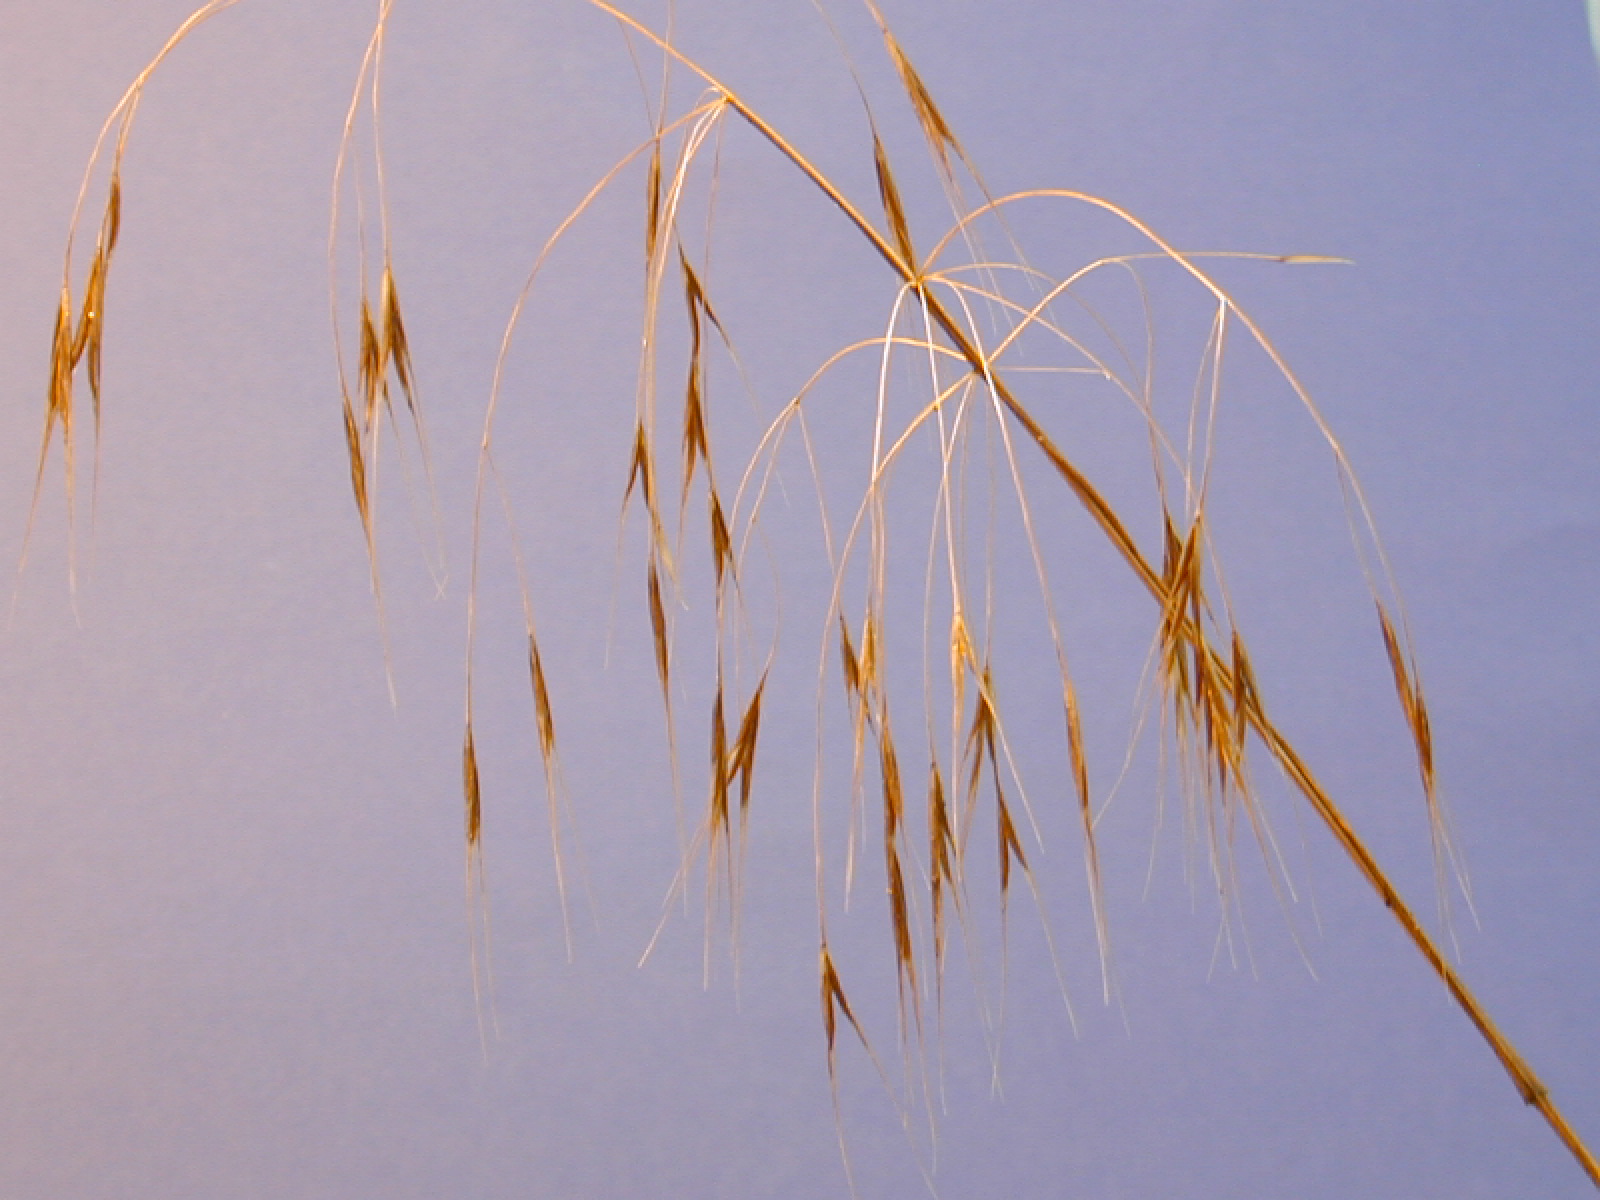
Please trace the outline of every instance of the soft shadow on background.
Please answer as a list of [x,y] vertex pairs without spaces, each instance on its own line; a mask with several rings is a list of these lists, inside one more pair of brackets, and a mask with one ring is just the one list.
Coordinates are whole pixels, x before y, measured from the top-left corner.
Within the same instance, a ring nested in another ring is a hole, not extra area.
[[[495,987],[481,1040],[463,883],[458,742],[470,487],[482,405],[505,316],[538,245],[595,178],[650,131],[634,70],[616,26],[578,2],[397,5],[387,59],[385,124],[396,258],[433,444],[451,577],[438,597],[397,487],[384,495],[387,634],[399,704],[389,705],[380,632],[347,473],[326,313],[327,185],[369,18],[367,7],[253,0],[202,29],[151,83],[124,167],[125,215],[108,307],[105,432],[93,529],[82,492],[74,600],[59,471],[50,467],[0,665],[0,1193],[17,1197],[843,1196],[817,1000],[811,849],[815,601],[827,582],[801,477],[773,528],[793,616],[761,754],[738,979],[719,939],[705,991],[699,899],[636,970],[677,865],[668,759],[642,598],[639,523],[616,535],[633,414],[643,179],[628,176],[560,260],[514,354],[500,446],[519,503],[587,879],[566,963],[505,540],[488,539],[480,706]],[[995,191],[1062,185],[1112,197],[1183,247],[1347,256],[1353,267],[1230,266],[1221,271],[1312,388],[1366,484],[1408,602],[1430,692],[1440,769],[1472,875],[1481,928],[1459,921],[1463,971],[1584,1134],[1600,1138],[1600,919],[1595,600],[1600,584],[1600,229],[1600,81],[1579,5],[1189,2],[995,5],[927,0],[885,12]],[[1105,822],[1121,1001],[1102,1007],[1055,716],[1018,719],[1048,842],[1036,857],[1079,1020],[1073,1036],[1027,899],[1014,898],[999,1089],[962,974],[947,1017],[936,1178],[942,1195],[1582,1197],[1590,1187],[1320,830],[1273,796],[1302,897],[1292,914],[1313,978],[1259,869],[1241,879],[1250,953],[1215,955],[1216,902],[1185,880],[1178,822],[1156,830],[1149,774],[1130,776]],[[1244,355],[1221,437],[1229,465],[1224,552],[1270,706],[1424,913],[1433,872],[1414,766],[1325,455],[1286,391]],[[33,484],[61,247],[82,167],[103,116],[190,5],[64,2],[0,8],[1,563],[17,560]],[[759,144],[730,136],[714,279],[760,404],[778,405],[837,344],[880,332],[893,283],[873,256]],[[679,4],[678,39],[869,205],[875,184],[859,101],[829,33],[806,4]],[[1105,555],[1069,582],[1083,686],[1107,696],[1093,730],[1097,788],[1115,778],[1147,630],[1144,603]],[[857,1047],[842,1046],[841,1106],[861,1195],[917,1195],[917,1159]],[[856,995],[893,1060],[893,977],[870,875],[857,910],[832,917]],[[907,163],[920,153],[864,15],[839,0],[837,18]],[[1057,269],[1099,255],[1099,225],[1022,216],[1017,232]],[[1110,491],[1137,489],[1147,468],[1111,435],[1084,450]],[[697,699],[681,755],[697,771],[703,755]],[[992,921],[980,930],[994,993],[1001,945]],[[931,187],[912,215],[942,229]]]

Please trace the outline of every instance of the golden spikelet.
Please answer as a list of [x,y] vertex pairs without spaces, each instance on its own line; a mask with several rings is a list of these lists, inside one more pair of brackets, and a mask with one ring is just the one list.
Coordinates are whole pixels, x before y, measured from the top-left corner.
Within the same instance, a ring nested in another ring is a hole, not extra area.
[[530,675],[535,707],[536,723],[541,753],[548,774],[555,760],[556,738],[552,707],[537,640],[531,632],[528,638]]
[[119,172],[114,168],[109,186],[107,204],[85,288],[84,300],[72,349],[71,360],[73,368],[84,358],[91,394],[95,427],[98,434],[101,410],[101,372],[103,348],[105,294],[111,259],[120,229],[121,217],[121,189]]
[[959,901],[955,866],[958,858],[942,776],[937,759],[933,759],[930,764],[928,799],[929,873],[936,977],[942,978],[945,937],[945,904],[947,895]]
[[1230,680],[1232,688],[1233,710],[1233,727],[1232,736],[1239,755],[1242,760],[1251,710],[1258,708],[1260,703],[1253,670],[1243,642],[1237,631],[1233,631],[1231,641],[1231,663]]
[[478,765],[471,717],[466,722],[462,754],[466,841],[469,852],[476,851],[479,847],[482,812]]
[[876,613],[869,611],[863,623],[861,651],[858,662],[860,688],[864,694],[873,692],[879,688],[880,654],[879,642],[880,638],[879,623]]
[[696,324],[690,364],[687,374],[682,442],[683,451],[682,494],[686,498],[695,472],[697,461],[709,461],[709,447],[702,405],[703,385],[703,368],[701,360],[701,341]]
[[364,294],[360,303],[358,362],[358,385],[362,400],[363,427],[370,429],[374,422],[380,396],[385,389],[384,357],[382,343],[372,318],[370,306]]
[[855,1031],[863,1046],[869,1045],[863,1029],[853,1013],[828,947],[824,940],[820,950],[821,995],[830,1077],[836,1076],[836,1039],[838,1015],[842,1014]]
[[653,512],[654,504],[649,443],[642,421],[637,423],[628,478],[623,499],[623,506],[627,504],[636,483],[640,486],[642,499],[648,508]]
[[868,6],[877,22],[892,62],[928,143],[935,152],[942,171],[947,179],[954,177],[951,152],[964,160],[965,156],[952,130],[935,103],[929,91],[875,5],[869,2]]
[[72,374],[74,367],[71,300],[69,292],[63,287],[58,307],[51,353],[51,367],[47,396],[46,420],[39,466],[42,475],[53,429],[59,423],[62,429],[67,478],[70,486],[72,475]]
[[670,672],[670,650],[659,573],[653,557],[647,567],[647,594],[657,672],[663,694],[670,704],[669,676]]
[[1415,680],[1414,664],[1409,668],[1393,626],[1383,605],[1379,603],[1377,608],[1384,644],[1405,718],[1412,735],[1423,785],[1431,808],[1436,794],[1431,729],[1426,704],[1419,683]]
[[715,490],[711,488],[708,492],[709,522],[715,579],[717,586],[721,587],[725,574],[733,574],[735,559],[731,536],[720,499]]
[[381,277],[380,302],[384,359],[393,370],[403,392],[409,410],[415,418],[417,411],[413,387],[413,370],[407,338],[392,270],[386,263]]
[[361,436],[350,399],[347,394],[343,401],[343,414],[351,483],[365,536],[370,546],[373,536],[372,522],[367,489],[365,460]]
[[859,699],[862,691],[862,675],[860,663],[853,645],[847,620],[841,612],[839,619],[841,661],[844,684],[848,695],[853,699]]
[[767,676],[764,672],[747,705],[739,726],[732,751],[728,758],[728,767],[732,775],[737,777],[739,782],[741,815],[748,809],[753,784],[757,745],[759,737],[762,699]]
[[662,198],[662,163],[660,142],[657,138],[653,143],[648,166],[646,185],[646,246],[645,259],[647,263],[654,261],[659,232]]
[[997,789],[995,798],[997,819],[997,837],[1000,871],[1000,885],[1002,904],[1009,889],[1012,859],[1026,872],[1028,868],[1028,862],[1003,793]]
[[993,764],[995,748],[995,719],[990,697],[987,669],[975,701],[972,720],[967,735],[964,756],[967,767],[967,808],[970,813],[975,804],[986,761]]
[[883,830],[886,877],[893,940],[902,989],[902,1008],[906,996],[916,997],[916,977],[908,902],[900,858],[901,830],[904,810],[901,777],[886,706],[879,714],[878,737],[883,806]]
[[874,130],[872,136],[875,168],[881,202],[895,246],[903,264],[914,277],[918,272],[918,262],[913,246],[910,231],[897,185],[884,148],[877,134]]
[[[729,796],[730,772],[723,699],[723,684],[720,676],[717,681],[710,724],[710,774],[711,792],[708,825],[713,853],[718,844],[731,848],[731,826]],[[732,870],[731,852],[728,869]]]
[[959,713],[965,710],[965,683],[968,672],[976,670],[976,656],[965,620],[958,606],[952,617],[949,647],[952,705],[954,711]]

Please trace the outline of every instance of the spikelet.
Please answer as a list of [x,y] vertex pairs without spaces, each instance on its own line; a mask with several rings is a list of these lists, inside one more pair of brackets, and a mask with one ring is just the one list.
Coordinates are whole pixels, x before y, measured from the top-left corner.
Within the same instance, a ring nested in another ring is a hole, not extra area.
[[899,191],[882,142],[874,129],[872,134],[875,169],[880,199],[896,249],[904,265],[913,276],[919,273],[918,263]]

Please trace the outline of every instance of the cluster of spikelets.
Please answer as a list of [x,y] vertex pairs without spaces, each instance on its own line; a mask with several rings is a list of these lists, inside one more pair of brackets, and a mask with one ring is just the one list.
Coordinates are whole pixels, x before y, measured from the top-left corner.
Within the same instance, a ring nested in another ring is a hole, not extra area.
[[[125,92],[101,128],[73,209],[52,344],[45,421],[32,507],[36,510],[52,438],[60,427],[68,508],[71,515],[75,496],[77,434],[74,411],[74,379],[81,365],[89,383],[97,453],[101,408],[101,376],[106,288],[112,259],[120,231],[122,211],[121,166],[145,84],[169,54],[187,35],[211,16],[233,5],[239,0],[211,0],[183,22]],[[73,300],[73,247],[94,172],[114,130],[116,136],[110,155],[106,197],[94,254],[78,303]]]
[[[1032,447],[1155,603],[1152,670],[1160,698],[1163,745],[1170,746],[1226,906],[1236,829],[1247,826],[1270,862],[1276,851],[1253,787],[1249,751],[1262,749],[1325,825],[1499,1057],[1527,1103],[1537,1107],[1598,1184],[1600,1170],[1531,1071],[1502,1036],[1266,710],[1244,640],[1229,609],[1205,514],[1210,442],[1227,331],[1239,328],[1265,352],[1323,435],[1338,469],[1403,715],[1413,737],[1441,881],[1455,857],[1436,789],[1427,709],[1399,603],[1359,485],[1310,397],[1256,323],[1200,264],[1122,208],[1096,196],[1057,188],[993,197],[873,1],[865,0],[951,203],[955,223],[927,254],[919,254],[890,157],[867,110],[881,221],[869,217],[737,93],[608,0],[587,0],[703,87],[698,103],[669,119],[665,78],[653,135],[600,179],[542,249],[508,321],[483,424],[472,554],[463,767],[469,886],[481,885],[482,799],[474,732],[472,670],[481,524],[489,491],[502,488],[491,447],[504,367],[524,305],[548,256],[599,194],[642,159],[646,173],[645,330],[623,505],[640,504],[647,528],[645,598],[670,745],[677,746],[672,609],[682,590],[683,539],[694,497],[703,493],[716,627],[706,809],[693,837],[683,839],[680,885],[703,860],[709,907],[720,892],[736,909],[773,648],[742,694],[738,689],[740,576],[784,439],[796,432],[815,471],[806,403],[819,381],[848,356],[875,352],[882,362],[869,477],[842,538],[823,521],[834,582],[821,636],[837,653],[849,717],[854,784],[848,876],[853,870],[868,778],[875,781],[902,1044],[920,1044],[923,996],[940,994],[952,921],[964,928],[970,835],[983,810],[992,821],[1001,917],[1015,876],[1033,882],[1023,835],[1027,802],[1008,746],[989,645],[990,606],[968,582],[959,498],[964,449],[980,425],[1001,449],[1035,569],[1059,681],[1067,756],[1107,989],[1111,981],[1081,700],[1073,682],[1019,459]],[[888,331],[835,353],[773,418],[732,490],[715,469],[707,362],[719,341],[733,358],[732,341],[679,229],[697,163],[730,119],[752,131],[825,196],[889,269],[897,286]],[[340,184],[360,111],[370,109],[382,235],[381,266],[369,268],[363,224],[355,369],[346,371],[337,292],[330,277],[351,482],[378,585],[374,495],[383,426],[427,456],[410,354],[390,257],[377,132],[382,47],[392,0],[383,0],[349,112],[335,182],[330,273],[338,238]],[[941,463],[930,555],[948,576],[948,634],[937,657],[948,661],[949,749],[936,748],[934,699],[927,697],[927,799],[918,816],[891,707],[886,652],[889,471],[917,439],[934,443]],[[1160,260],[1193,278],[1216,310],[1186,444],[1163,429],[1147,395],[1059,320],[1054,306],[1090,275],[1112,265],[1133,271],[1141,260]],[[1147,421],[1161,512],[1161,553],[1153,558],[1011,383],[1010,364],[1023,335],[1051,337],[1079,370],[1119,386]],[[70,505],[74,464],[73,385],[85,370],[98,426],[105,289],[120,222],[122,153],[145,80],[195,26],[238,0],[212,0],[189,17],[130,88],[102,131],[78,207],[112,128],[118,131],[95,256],[75,305],[70,246],[52,351],[40,479],[56,428],[61,430]],[[979,229],[1023,201],[1068,203],[1107,212],[1148,241],[1148,252],[1097,259],[1063,279],[1044,278],[1013,244],[999,257],[981,251]],[[564,814],[553,710],[527,586],[523,585],[529,679],[559,877]],[[878,1061],[852,1005],[828,940],[819,767],[816,805],[821,1007],[831,1074],[843,1023]],[[658,387],[661,312],[672,274],[680,281],[688,339],[681,409],[671,410]],[[908,422],[890,423],[886,393],[891,357],[908,352],[927,362],[928,397]],[[864,553],[866,594],[860,611],[846,611],[845,579]],[[1020,300],[997,281],[1022,277],[1030,292]],[[397,416],[394,391],[402,393],[409,419]]]

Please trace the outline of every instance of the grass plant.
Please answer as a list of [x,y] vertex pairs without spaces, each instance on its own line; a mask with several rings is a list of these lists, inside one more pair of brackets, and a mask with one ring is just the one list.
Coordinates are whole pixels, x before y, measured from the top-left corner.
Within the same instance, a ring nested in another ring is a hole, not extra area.
[[[703,738],[705,795],[699,817],[682,822],[676,897],[703,879],[708,933],[725,905],[735,941],[764,725],[763,704],[779,652],[778,628],[754,597],[765,560],[763,516],[793,463],[813,482],[830,583],[824,609],[785,621],[811,631],[817,664],[818,760],[813,793],[820,1010],[831,1077],[846,1033],[863,1045],[904,1111],[931,1110],[925,1052],[940,1023],[951,939],[977,937],[976,908],[991,904],[1003,923],[1014,885],[1034,889],[1032,800],[1014,749],[997,633],[1013,611],[1038,611],[1037,654],[1054,665],[1065,790],[1075,811],[1104,999],[1117,987],[1098,838],[1105,796],[1092,787],[1085,714],[1096,701],[1077,686],[1066,620],[1074,595],[1052,575],[1051,531],[1084,517],[1150,603],[1146,710],[1228,929],[1240,854],[1256,853],[1283,896],[1294,891],[1255,780],[1264,763],[1289,782],[1471,1021],[1518,1088],[1599,1186],[1600,1167],[1271,714],[1229,591],[1208,509],[1226,362],[1242,340],[1264,353],[1321,437],[1335,472],[1416,763],[1443,903],[1462,872],[1436,779],[1427,703],[1401,597],[1359,480],[1311,395],[1264,330],[1214,273],[1217,259],[1256,260],[1273,269],[1339,261],[1303,255],[1188,252],[1109,199],[1053,186],[995,195],[873,0],[864,0],[949,210],[949,224],[931,235],[910,217],[906,196],[925,178],[893,159],[863,85],[860,93],[877,194],[853,198],[733,88],[610,0],[588,0],[660,74],[650,135],[610,169],[549,237],[509,315],[482,420],[470,572],[461,759],[469,892],[481,902],[483,821],[473,680],[484,525],[501,512],[516,546],[515,512],[496,460],[495,424],[519,324],[545,264],[605,191],[643,184],[643,325],[630,448],[618,471],[623,520],[644,526],[640,582],[675,774],[679,747]],[[738,374],[739,350],[709,262],[718,216],[718,147],[741,135],[765,144],[802,188],[815,189],[885,270],[883,326],[840,348],[772,410],[744,454],[712,394],[713,380]],[[334,168],[329,291],[350,482],[382,611],[377,531],[380,461],[395,446],[412,491],[431,487],[432,469],[393,259],[379,129],[384,42],[394,0],[380,0]],[[120,230],[123,157],[145,83],[180,41],[238,0],[211,0],[187,19],[125,93],[96,142],[71,224],[52,346],[35,507],[56,442],[72,511],[82,438],[76,391],[86,381],[97,448],[107,281]],[[831,897],[881,869],[905,1071],[899,1084],[862,1018],[830,940]],[[1057,430],[1061,407],[1089,387],[1118,397],[1142,422],[1150,472],[1144,509],[1111,502]],[[1063,274],[1037,268],[1013,230],[1023,209],[1100,213],[1140,239],[1142,249],[1095,257]],[[559,680],[547,679],[531,589],[521,584],[529,692],[565,909],[568,813],[558,741]],[[1182,279],[1208,322],[1189,399],[1175,407],[1155,383],[1152,276]],[[840,507],[825,427],[834,379],[866,360],[878,386],[852,398],[872,411],[865,473]],[[691,574],[703,570],[711,599],[710,713],[702,726],[680,713],[681,637]],[[1026,604],[997,585],[996,522],[1015,520],[1034,581]],[[341,295],[338,247],[353,195],[360,295]],[[94,253],[85,272],[72,257],[96,185],[105,189]],[[1142,320],[1130,331],[1092,298],[1109,281],[1133,296]],[[826,765],[848,761],[851,781],[842,850]],[[920,639],[922,662],[897,665],[889,647]],[[830,712],[842,715],[848,745],[824,739]],[[371,162],[355,163],[361,128],[370,130]]]

